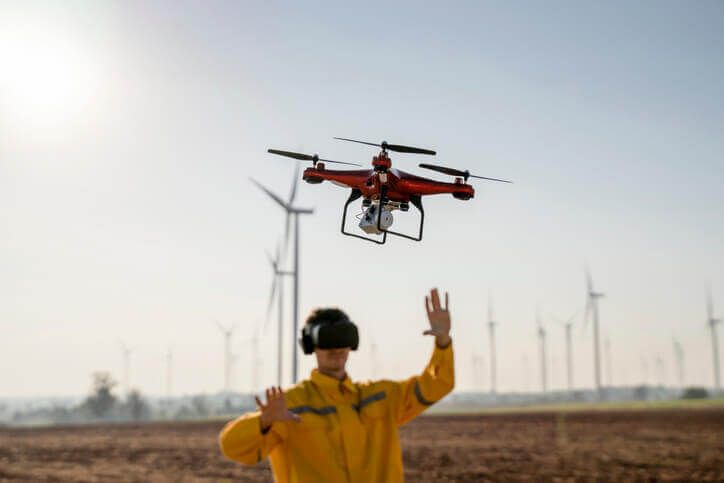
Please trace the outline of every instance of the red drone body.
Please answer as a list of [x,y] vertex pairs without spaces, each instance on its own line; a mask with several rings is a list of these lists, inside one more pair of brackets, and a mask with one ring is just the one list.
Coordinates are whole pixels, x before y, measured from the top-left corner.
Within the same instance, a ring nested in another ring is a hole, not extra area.
[[[388,150],[401,152],[434,155],[434,151],[406,146],[384,143],[378,144],[342,138],[334,138],[381,147],[382,151],[372,159],[372,169],[364,170],[332,170],[326,169],[325,163],[354,164],[350,163],[320,159],[316,154],[312,156],[298,153],[269,149],[268,152],[297,159],[312,161],[313,166],[304,170],[302,178],[308,183],[317,184],[327,181],[352,189],[351,194],[344,207],[341,230],[343,234],[384,245],[388,233],[417,241],[422,239],[424,216],[421,197],[438,194],[451,194],[457,199],[468,200],[474,197],[475,189],[467,183],[468,177],[472,177],[504,182],[508,181],[471,175],[468,171],[463,171],[434,165],[420,164],[421,167],[456,176],[453,183],[441,182],[415,175],[393,168],[391,160],[387,154]],[[404,212],[408,211],[410,203],[420,211],[421,216],[418,236],[413,236],[389,230],[393,220],[392,211],[398,209]],[[368,234],[383,235],[381,240],[347,232],[345,228],[347,209],[350,203],[362,196],[362,205],[365,210],[358,226]]]

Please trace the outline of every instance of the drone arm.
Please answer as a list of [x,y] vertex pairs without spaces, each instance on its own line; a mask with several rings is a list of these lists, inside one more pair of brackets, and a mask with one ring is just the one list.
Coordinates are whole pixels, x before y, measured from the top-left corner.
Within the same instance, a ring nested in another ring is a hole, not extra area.
[[446,183],[415,176],[408,176],[399,178],[394,189],[401,191],[418,195],[451,194],[457,198],[464,199],[469,199],[474,197],[475,192],[473,187],[469,185],[460,183]]

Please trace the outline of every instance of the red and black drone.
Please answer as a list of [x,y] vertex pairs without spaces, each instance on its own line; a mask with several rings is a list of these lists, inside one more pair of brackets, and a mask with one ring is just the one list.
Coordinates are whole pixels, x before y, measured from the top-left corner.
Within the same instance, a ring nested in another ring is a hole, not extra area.
[[[429,155],[436,155],[435,151],[413,147],[388,143],[384,141],[380,144],[344,138],[333,138],[340,140],[380,147],[381,151],[372,160],[372,169],[362,170],[330,170],[325,168],[325,163],[330,163],[362,166],[358,164],[322,159],[316,154],[310,155],[273,149],[268,149],[269,153],[312,162],[313,166],[304,170],[302,180],[312,184],[319,184],[326,180],[338,185],[351,188],[351,193],[344,206],[341,227],[342,234],[384,245],[388,234],[394,235],[417,241],[422,241],[424,218],[422,196],[448,193],[461,200],[473,199],[475,192],[473,187],[467,184],[468,177],[510,183],[511,181],[472,175],[467,171],[429,164],[419,164],[420,167],[456,177],[453,183],[442,182],[418,176],[393,168],[387,151]],[[411,204],[416,207],[421,215],[418,236],[413,236],[390,230],[393,220],[392,211],[398,209],[405,213]],[[367,234],[382,235],[381,240],[346,232],[345,225],[349,203],[363,196],[362,204],[363,212],[360,219],[359,227]]]

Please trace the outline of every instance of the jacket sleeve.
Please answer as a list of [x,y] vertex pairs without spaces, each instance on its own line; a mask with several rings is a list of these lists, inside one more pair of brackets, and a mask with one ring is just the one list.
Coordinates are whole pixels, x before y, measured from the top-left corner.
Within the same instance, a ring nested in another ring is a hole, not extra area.
[[412,377],[405,381],[397,382],[396,413],[398,425],[402,425],[416,417],[428,407],[447,395],[454,388],[454,362],[452,342],[444,348],[440,348],[436,344],[431,358],[422,374]]
[[247,465],[253,465],[265,459],[273,449],[284,441],[287,433],[285,423],[275,422],[265,434],[261,433],[260,416],[260,411],[255,411],[243,415],[237,419],[230,422],[224,427],[220,434],[219,441],[222,453],[228,458]]

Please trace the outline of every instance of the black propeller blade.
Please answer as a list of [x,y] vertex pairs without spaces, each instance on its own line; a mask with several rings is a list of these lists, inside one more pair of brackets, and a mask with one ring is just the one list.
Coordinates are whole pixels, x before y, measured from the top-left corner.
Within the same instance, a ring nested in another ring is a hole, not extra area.
[[512,181],[486,177],[478,176],[470,174],[468,170],[463,171],[452,168],[434,165],[426,164],[419,164],[419,167],[427,169],[454,176],[463,177],[466,182],[469,177],[480,179],[502,182],[508,183],[512,183]]
[[347,141],[374,146],[380,147],[384,150],[388,150],[397,152],[408,153],[422,154],[431,155],[436,155],[436,152],[431,150],[420,148],[401,145],[394,144],[390,144],[384,141],[380,144],[363,141],[355,140],[346,138],[334,137],[334,139]]
[[345,164],[343,165],[361,166],[360,164],[322,159],[316,154],[312,155],[273,149],[268,149],[269,153],[275,154],[296,159],[306,161],[311,161],[316,166],[317,161],[321,161],[326,163]]

